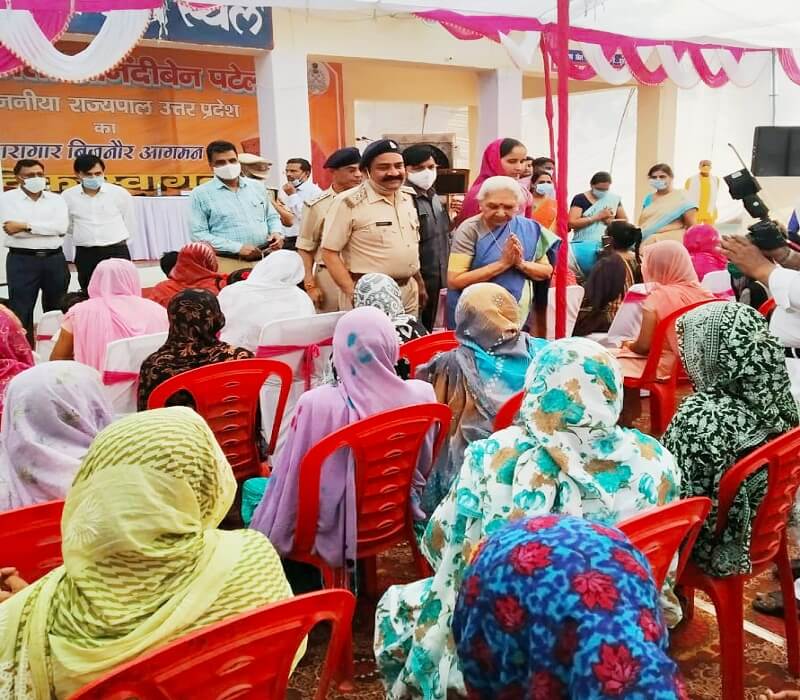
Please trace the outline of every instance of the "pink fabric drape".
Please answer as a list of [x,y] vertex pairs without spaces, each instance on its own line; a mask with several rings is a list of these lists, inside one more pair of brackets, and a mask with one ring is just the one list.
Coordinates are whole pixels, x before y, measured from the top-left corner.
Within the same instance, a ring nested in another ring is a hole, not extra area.
[[569,246],[567,196],[569,145],[569,100],[568,73],[564,68],[569,61],[568,51],[569,43],[569,0],[558,0],[558,25],[550,35],[557,50],[555,54],[559,70],[558,93],[558,149],[556,165],[558,180],[562,185],[556,192],[558,210],[557,223],[557,231],[562,241],[558,251],[556,270],[556,317],[555,338],[561,338],[566,335],[568,252]]
[[[162,6],[164,0],[72,0],[74,1],[62,3],[69,9],[71,4],[73,12],[84,13],[97,13],[118,10],[133,10],[154,9]],[[6,0],[4,9],[36,11],[52,11],[55,3],[51,0]]]
[[795,83],[800,85],[800,68],[795,58],[793,49],[780,49],[778,52],[778,59],[786,75]]
[[113,371],[109,371],[107,370],[103,372],[102,381],[104,385],[112,385],[129,381],[137,381],[139,377],[139,372]]
[[[71,16],[69,2],[65,1],[59,5],[50,0],[45,3],[46,8],[33,11],[34,17],[43,34],[52,42],[56,42],[67,29]],[[0,45],[0,79],[18,72],[23,67],[23,63],[12,53]],[[17,9],[15,3],[13,9]]]
[[89,299],[72,307],[65,317],[71,328],[74,338],[74,355],[76,360],[102,371],[108,344],[116,340],[166,331],[169,327],[166,309],[154,302],[142,298],[138,272],[131,261],[119,259],[103,260],[96,268],[88,286]]
[[306,390],[311,389],[312,380],[315,360],[320,356],[320,347],[331,347],[333,339],[332,337],[313,344],[307,345],[281,345],[259,346],[256,351],[256,358],[267,359],[299,351],[303,351],[301,370],[305,385]]

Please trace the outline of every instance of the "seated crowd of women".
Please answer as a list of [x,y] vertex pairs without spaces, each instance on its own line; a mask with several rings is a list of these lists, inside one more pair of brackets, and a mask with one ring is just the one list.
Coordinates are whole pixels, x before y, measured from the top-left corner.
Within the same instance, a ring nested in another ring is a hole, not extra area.
[[[613,527],[622,520],[681,497],[705,495],[715,499],[719,476],[743,455],[800,423],[779,345],[756,310],[734,302],[716,301],[689,311],[677,324],[676,346],[696,390],[679,409],[663,441],[618,425],[622,402],[623,368],[611,352],[587,338],[570,338],[548,343],[525,334],[517,300],[500,286],[482,282],[463,291],[455,311],[458,347],[435,357],[409,381],[396,374],[401,343],[397,323],[386,310],[363,305],[340,318],[333,337],[334,382],[309,390],[298,401],[289,435],[248,531],[217,529],[231,506],[236,486],[230,467],[205,422],[184,406],[146,411],[115,421],[95,369],[69,360],[25,368],[9,381],[5,399],[15,407],[3,417],[0,459],[0,508],[9,509],[65,497],[63,548],[65,564],[28,587],[16,582],[13,569],[4,569],[0,626],[7,630],[0,653],[2,690],[64,697],[91,679],[150,648],[217,620],[292,595],[292,566],[293,533],[298,514],[298,466],[309,447],[336,429],[391,408],[439,401],[454,412],[445,451],[433,464],[428,441],[413,479],[411,503],[420,530],[420,548],[435,572],[430,578],[388,588],[376,610],[375,657],[390,697],[440,697],[449,689],[483,698],[534,677],[547,688],[571,687],[571,697],[620,697],[591,663],[552,665],[553,644],[526,623],[524,637],[492,633],[492,624],[507,630],[514,620],[540,620],[552,630],[588,615],[579,590],[565,590],[557,571],[579,566],[584,551],[593,551],[593,570],[613,579],[621,597],[612,640],[659,674],[641,672],[626,679],[625,692],[636,698],[660,688],[663,697],[684,698],[680,676],[666,653],[667,630],[681,615],[669,591],[656,591],[646,560]],[[198,351],[208,363],[250,352],[216,339],[226,322],[211,291],[188,289],[169,301],[170,340],[145,373],[157,385],[167,352],[176,359]],[[356,559],[354,466],[348,454],[336,453],[324,465],[315,552],[333,566]],[[704,526],[692,556],[701,569],[718,576],[748,571],[750,521],[765,493],[765,474],[758,472],[745,483],[722,533],[712,518]],[[501,404],[522,388],[525,396],[513,426],[494,433],[492,422]],[[596,636],[581,631],[574,643],[599,665],[609,660]],[[515,603],[486,621],[485,607],[499,596],[514,597]],[[627,624],[625,608],[648,613],[648,626]],[[543,596],[559,600],[559,608],[541,606]],[[484,674],[487,663],[497,663],[498,674]],[[509,653],[523,643],[527,654]]]
[[[428,332],[404,311],[397,284],[383,275],[364,275],[355,286],[354,309],[339,318],[333,336],[330,370],[325,382],[301,395],[248,530],[219,529],[237,499],[234,473],[205,421],[190,409],[192,396],[175,395],[168,408],[146,411],[151,392],[165,380],[188,369],[253,356],[265,321],[312,316],[315,307],[299,288],[303,267],[295,252],[273,252],[241,282],[216,272],[213,257],[194,243],[180,252],[167,280],[142,294],[134,265],[117,259],[99,264],[85,299],[67,312],[50,362],[36,366],[18,320],[0,312],[0,398],[7,406],[0,429],[0,511],[65,498],[62,526],[64,564],[27,586],[9,562],[0,562],[0,697],[63,697],[126,661],[202,626],[318,586],[320,577],[292,560],[300,494],[299,463],[314,444],[338,429],[392,408],[436,402],[448,405],[453,414],[444,448],[434,462],[429,434],[412,478],[410,502],[423,554],[434,572],[429,578],[389,587],[376,606],[374,652],[388,697],[517,697],[522,688],[536,688],[533,697],[687,697],[678,669],[667,653],[668,631],[682,617],[671,576],[659,592],[645,559],[615,527],[624,519],[683,497],[706,495],[716,503],[720,476],[744,455],[800,424],[780,346],[757,311],[735,302],[717,300],[699,284],[698,271],[719,269],[713,229],[683,233],[692,215],[672,194],[669,166],[656,166],[647,227],[632,227],[603,172],[574,201],[569,220],[596,252],[586,275],[579,262],[572,265],[585,281],[588,302],[579,316],[580,334],[607,331],[627,293],[637,283],[649,284],[638,328],[620,348],[608,348],[584,336],[546,342],[536,330],[549,289],[557,243],[548,228],[548,173],[533,174],[529,193],[512,174],[526,156],[522,145],[505,138],[487,148],[480,177],[466,199],[454,237],[449,276],[449,311],[458,346],[433,358],[406,378],[399,346]],[[658,323],[683,306],[708,301],[684,314],[667,340],[665,373],[679,355],[696,391],[681,405],[662,440],[620,425],[625,375],[640,373]],[[339,450],[324,462],[314,552],[332,566],[352,566],[357,558],[354,462],[350,454]],[[698,567],[715,577],[748,572],[751,522],[766,491],[766,474],[761,470],[745,481],[722,531],[717,532],[714,508],[691,554]],[[167,341],[141,365],[138,413],[116,421],[99,379],[106,345],[115,340],[166,330]],[[501,406],[522,390],[522,402],[512,426],[495,432],[492,424]],[[614,611],[589,602],[595,594],[614,597]]]

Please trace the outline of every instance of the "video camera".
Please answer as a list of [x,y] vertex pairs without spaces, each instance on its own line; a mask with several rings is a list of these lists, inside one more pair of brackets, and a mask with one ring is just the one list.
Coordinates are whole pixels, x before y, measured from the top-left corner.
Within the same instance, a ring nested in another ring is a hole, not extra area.
[[[748,237],[760,250],[772,250],[787,245],[787,238],[783,229],[774,221],[769,218],[769,210],[766,204],[757,193],[761,191],[761,186],[739,157],[743,168],[724,177],[730,194],[733,199],[742,201],[745,209],[752,217],[760,220],[748,227]],[[728,144],[734,151],[738,158],[738,153],[732,145]]]

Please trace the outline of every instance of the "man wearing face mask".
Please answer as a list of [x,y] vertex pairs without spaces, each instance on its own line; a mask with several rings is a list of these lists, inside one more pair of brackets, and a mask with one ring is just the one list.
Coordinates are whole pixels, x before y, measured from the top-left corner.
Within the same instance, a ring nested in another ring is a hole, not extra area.
[[695,219],[698,224],[707,223],[713,225],[718,217],[717,207],[720,179],[715,176],[711,175],[712,164],[711,160],[701,160],[699,164],[699,173],[687,179],[685,186],[691,200],[699,205]]
[[293,225],[284,227],[284,248],[292,250],[296,249],[296,242],[301,228],[304,204],[315,199],[323,192],[311,179],[311,164],[305,158],[290,158],[287,162],[285,171],[287,182],[278,194],[278,199],[294,216]]
[[547,157],[540,157],[533,160],[533,170],[541,170],[553,176],[555,172],[555,163],[551,158]]
[[419,253],[422,279],[427,292],[427,302],[420,311],[420,320],[428,330],[432,330],[436,317],[440,293],[447,285],[447,273],[450,248],[450,220],[447,212],[434,188],[434,183],[437,176],[437,166],[432,148],[424,144],[411,145],[403,151],[407,183],[411,188],[420,223],[420,234]]
[[405,312],[416,317],[419,308],[427,302],[425,287],[419,272],[419,222],[412,196],[413,190],[404,186],[406,174],[401,151],[396,142],[388,139],[372,142],[362,153],[360,166],[367,179],[358,187],[337,195],[325,219],[322,237],[323,261],[340,290],[340,310],[351,309],[355,284],[366,273],[383,273],[394,279],[400,288]]
[[38,160],[24,159],[17,162],[13,170],[19,188],[0,194],[0,225],[5,233],[8,252],[6,260],[6,277],[8,285],[10,306],[27,331],[29,341],[33,340],[33,312],[40,290],[42,294],[42,305],[45,312],[57,309],[69,283],[69,273],[62,249],[62,240],[69,227],[69,216],[67,206],[61,197],[45,190],[47,183],[43,164]]
[[127,243],[135,224],[132,195],[122,187],[105,181],[105,164],[101,158],[93,154],[82,154],[75,159],[73,170],[81,183],[64,191],[62,196],[68,207],[70,219],[69,233],[73,238],[75,249],[75,262],[81,289],[86,290],[95,268],[103,260],[114,258],[131,259]]
[[303,260],[305,269],[304,286],[305,290],[319,311],[324,313],[339,311],[339,288],[333,280],[322,259],[321,240],[324,222],[336,195],[358,186],[362,180],[362,173],[359,166],[361,155],[356,147],[346,147],[336,151],[329,156],[324,165],[325,169],[331,173],[331,186],[315,199],[306,203],[300,233],[297,240],[297,250]]
[[270,189],[266,182],[272,165],[272,163],[260,156],[249,153],[240,153],[238,157],[240,163],[242,167],[241,176],[262,182],[266,189],[269,201],[274,206],[280,217],[281,222],[284,227],[290,227],[294,222],[294,215],[276,198],[276,190]]
[[190,230],[192,240],[206,242],[213,247],[217,255],[219,272],[227,273],[242,267],[251,267],[268,253],[282,247],[281,224],[279,215],[268,199],[265,187],[261,183],[241,176],[241,166],[236,148],[232,143],[225,141],[212,141],[206,148],[207,160],[216,177],[194,189],[190,196]]

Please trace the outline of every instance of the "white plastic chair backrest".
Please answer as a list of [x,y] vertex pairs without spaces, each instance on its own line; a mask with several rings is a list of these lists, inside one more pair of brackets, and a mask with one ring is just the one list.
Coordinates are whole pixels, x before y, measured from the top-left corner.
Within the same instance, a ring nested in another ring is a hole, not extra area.
[[[578,285],[572,285],[567,287],[567,308],[566,337],[571,337],[575,326],[585,292],[583,287]],[[556,288],[550,287],[548,297],[547,320],[547,340],[555,340],[555,335],[556,311],[555,307],[556,301]]]
[[64,315],[60,310],[53,310],[45,313],[41,318],[36,326],[35,339],[35,350],[41,362],[49,361],[52,350],[55,345],[60,328]]
[[630,287],[608,331],[608,345],[619,346],[624,339],[637,339],[641,327],[642,315],[642,303],[649,293],[647,285],[640,283]]
[[701,282],[701,286],[705,289],[717,295],[724,295],[733,298],[734,294],[731,283],[730,273],[726,270],[720,270],[711,272],[706,274]]
[[[268,323],[262,329],[259,341],[259,348],[282,346],[306,346],[319,343],[332,337],[338,320],[347,312],[335,312],[297,319],[286,319]],[[288,399],[276,446],[276,454],[280,450],[291,422],[298,399],[306,389],[306,384],[303,374],[304,351],[299,350],[280,354],[270,354],[269,358],[285,362],[293,371],[292,387]],[[277,378],[270,378],[265,384],[260,397],[263,430],[265,436],[270,436],[273,428],[273,418],[277,404],[279,390]],[[331,346],[319,347],[319,354],[314,360],[311,376],[311,387],[317,386],[321,381],[332,352]]]
[[138,375],[143,361],[166,342],[168,332],[161,332],[154,334],[132,337],[110,342],[107,347],[103,376],[103,384],[117,416],[137,412]]

